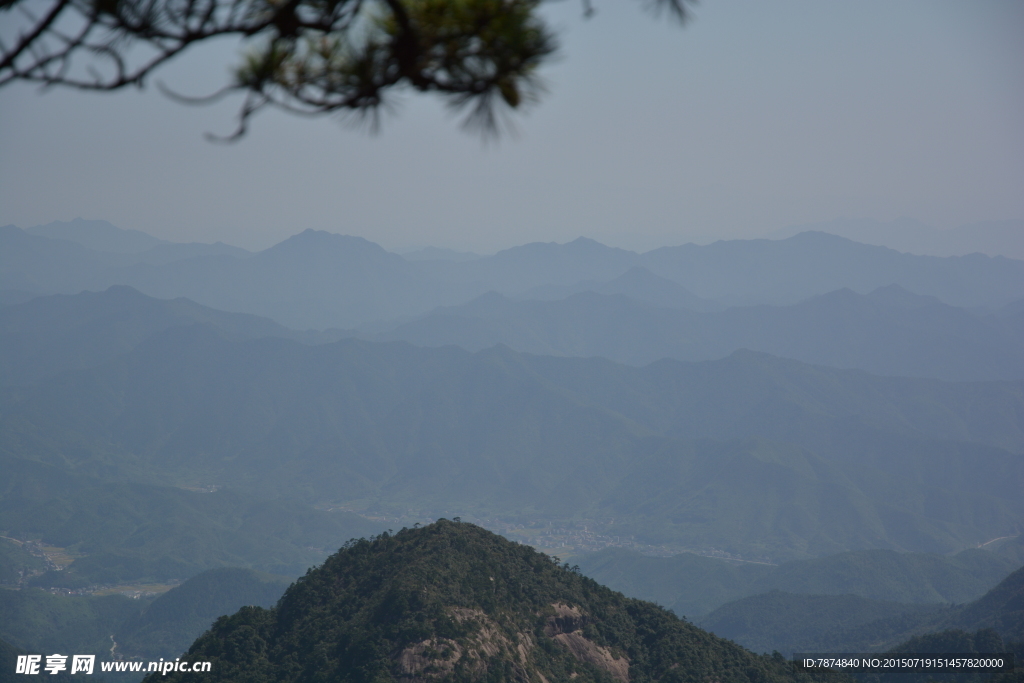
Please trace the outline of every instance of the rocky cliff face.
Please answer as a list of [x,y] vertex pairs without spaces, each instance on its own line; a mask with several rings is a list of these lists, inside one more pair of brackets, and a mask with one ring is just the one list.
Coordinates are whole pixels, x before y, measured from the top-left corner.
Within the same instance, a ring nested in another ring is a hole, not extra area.
[[442,520],[429,526],[351,543],[290,587],[275,609],[247,608],[220,620],[195,643],[183,659],[212,661],[212,673],[168,675],[146,680],[246,681],[337,681],[345,683],[417,683],[514,681],[518,683],[684,681],[707,683],[777,683],[813,680],[805,674],[794,674],[782,657],[759,656],[699,629],[652,604],[625,598],[535,551],[468,524]]

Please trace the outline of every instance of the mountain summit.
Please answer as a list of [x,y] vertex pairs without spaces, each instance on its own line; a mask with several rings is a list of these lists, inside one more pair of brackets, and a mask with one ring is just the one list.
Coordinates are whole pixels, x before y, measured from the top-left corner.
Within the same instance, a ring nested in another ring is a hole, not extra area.
[[[342,682],[519,681],[523,683],[665,681],[760,683],[795,681],[797,676],[782,656],[758,656],[698,628],[651,603],[626,598],[542,554],[470,524],[441,520],[428,526],[351,542],[290,587],[274,610],[247,606],[231,617],[222,617],[191,648],[184,659],[212,661],[212,673],[202,675],[202,681],[338,681]],[[186,680],[187,673],[147,680]]]

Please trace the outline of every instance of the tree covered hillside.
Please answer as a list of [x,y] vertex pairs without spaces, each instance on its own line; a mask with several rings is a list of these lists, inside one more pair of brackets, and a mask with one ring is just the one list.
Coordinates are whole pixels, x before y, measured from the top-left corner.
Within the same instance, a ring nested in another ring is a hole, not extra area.
[[[294,584],[274,609],[246,608],[221,620],[189,649],[188,660],[212,660],[212,674],[197,674],[205,681],[296,681],[383,682],[402,680],[439,681],[634,681],[695,681],[776,682],[812,679],[805,674],[794,674],[788,662],[776,657],[755,655],[730,642],[711,635],[652,604],[625,598],[526,546],[517,544],[472,525],[442,520],[431,525],[353,542]],[[188,674],[170,674],[168,681],[188,680]]]

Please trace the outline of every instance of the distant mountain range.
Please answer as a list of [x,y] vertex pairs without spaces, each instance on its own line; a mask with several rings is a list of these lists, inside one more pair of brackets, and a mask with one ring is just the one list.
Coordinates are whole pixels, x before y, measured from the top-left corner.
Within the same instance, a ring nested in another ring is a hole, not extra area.
[[[579,558],[584,573],[627,595],[666,604],[704,628],[758,652],[782,651],[788,658],[794,652],[859,652],[888,650],[913,637],[935,631],[994,629],[1004,640],[1024,640],[1024,571],[1019,562],[982,550],[968,550],[953,556],[893,552],[882,550],[857,551],[771,566],[683,554],[668,558],[650,557],[619,549],[610,549]],[[904,649],[913,653],[929,649]]]
[[[566,356],[599,356],[634,365],[645,365],[665,357],[691,361],[721,358],[741,348],[833,367],[860,368],[877,374],[928,377],[955,380],[1024,379],[1024,311],[1008,310],[990,314],[949,306],[932,297],[914,295],[896,284],[862,295],[845,288],[789,306],[736,307],[717,312],[698,312],[699,300],[678,307],[653,307],[645,302],[668,303],[669,296],[659,297],[652,288],[633,296],[582,291],[555,301],[515,301],[493,292],[460,306],[446,307],[371,337],[383,341],[401,340],[424,346],[456,345],[475,352],[501,343],[522,352]],[[649,283],[658,276],[636,267],[627,273],[633,281]],[[676,286],[678,302],[696,299],[679,286],[662,279],[664,291]]]
[[665,360],[636,369],[603,360],[526,356],[501,346],[475,354],[453,348],[431,349],[351,340],[311,346],[276,337],[233,341],[211,326],[195,325],[158,332],[127,353],[91,369],[70,371],[0,394],[0,450],[79,474],[178,485],[215,484],[271,495],[301,496],[310,502],[422,510],[435,515],[452,510],[540,519],[592,518],[607,532],[694,547],[716,546],[741,555],[795,557],[874,547],[945,552],[1015,533],[1024,519],[1024,421],[1024,382],[959,383],[875,377],[862,372],[821,368],[744,351],[719,361],[692,363]]
[[618,277],[607,281],[584,280],[571,285],[543,285],[529,289],[513,297],[518,300],[537,300],[546,301],[561,300],[576,294],[589,292],[605,295],[621,295],[645,305],[661,308],[678,309],[686,309],[696,311],[715,311],[722,310],[722,306],[713,301],[697,297],[680,285],[670,280],[658,276],[642,266],[634,266]]
[[[811,230],[778,240],[739,240],[634,253],[582,238],[566,244],[527,244],[487,256],[428,248],[401,256],[361,238],[308,230],[255,254],[223,244],[173,244],[95,220],[0,230],[0,584],[0,643],[5,662],[25,647],[103,647],[114,633],[123,652],[155,657],[183,647],[220,612],[271,601],[282,583],[255,571],[302,577],[274,609],[247,608],[218,622],[194,647],[216,659],[222,680],[301,679],[296,657],[340,678],[358,660],[366,679],[428,680],[439,672],[471,678],[621,681],[674,675],[673,663],[687,661],[688,680],[782,681],[793,672],[774,657],[754,657],[655,608],[611,594],[572,569],[457,520],[346,543],[388,527],[464,516],[584,565],[581,570],[637,597],[652,598],[754,647],[889,647],[911,636],[935,643],[1019,637],[1019,578],[994,585],[1024,560],[1024,261],[976,254],[946,257],[912,255]],[[151,603],[112,596],[54,596],[35,589],[61,591],[196,577]],[[344,543],[344,550],[319,569],[304,573]],[[639,634],[674,633],[655,646]],[[234,656],[250,646],[266,656]]]
[[[30,228],[23,232],[46,241],[33,240],[19,245],[23,250],[26,246],[40,250],[40,245],[47,245],[60,256],[66,257],[70,255],[79,259],[94,260],[109,266],[125,266],[135,264],[160,265],[183,259],[215,255],[227,255],[238,258],[244,258],[252,254],[247,250],[220,242],[211,244],[203,243],[177,243],[158,239],[137,230],[125,230],[112,225],[106,221],[76,219],[68,222],[55,222]],[[5,230],[14,226],[6,226]]]
[[349,513],[318,511],[302,501],[281,498],[271,500],[194,483],[187,489],[159,485],[106,481],[0,453],[0,466],[7,476],[0,488],[0,528],[15,539],[43,540],[78,557],[69,567],[38,573],[37,557],[2,553],[7,569],[3,582],[5,589],[32,586],[77,589],[90,586],[186,579],[206,569],[228,566],[243,566],[296,577],[348,540],[379,531],[383,526]]
[[[968,633],[990,628],[1000,638],[1019,642],[1024,640],[1024,568],[1019,568],[982,596],[971,603],[954,606],[929,606],[871,600],[852,595],[799,595],[776,591],[739,600],[723,606],[700,620],[702,626],[758,652],[776,650],[790,654],[794,652],[845,652],[886,651],[921,652],[936,651],[924,646],[928,639],[921,637],[930,633],[956,631]],[[938,652],[971,652],[962,646],[955,650],[941,648]],[[995,651],[990,648],[979,651]]]
[[888,247],[902,252],[936,256],[956,256],[978,253],[1024,260],[1024,220],[986,221],[946,230],[939,230],[910,218],[901,218],[891,221],[881,221],[866,219],[842,219],[793,227],[773,232],[772,238],[787,238],[799,233],[811,230],[837,235],[862,243]]
[[153,237],[146,233],[136,230],[119,228],[104,220],[86,220],[79,218],[70,221],[55,221],[45,225],[34,226],[25,230],[28,234],[74,242],[93,250],[101,252],[124,253],[138,253],[147,251],[163,245],[173,244],[171,242]]
[[[451,510],[556,521],[584,514],[605,532],[683,547],[719,547],[742,556],[787,558],[874,547],[947,552],[1018,532],[1024,518],[1019,492],[1024,488],[1024,383],[902,379],[815,366],[742,349],[711,362],[658,361],[638,369],[598,358],[533,357],[499,345],[476,352],[334,338],[344,332],[293,332],[263,317],[212,310],[184,299],[160,301],[120,285],[105,292],[43,297],[0,309],[0,374],[8,388],[0,393],[0,449],[18,459],[46,463],[58,472],[98,478],[84,495],[67,495],[61,507],[68,519],[87,519],[101,479],[192,487],[225,486],[267,498],[281,495],[348,509],[419,510],[427,517]],[[711,313],[651,308],[624,297],[581,292],[559,302],[518,302],[493,294],[463,308],[534,331],[564,353],[615,355],[615,348],[642,350],[644,320],[681,321],[695,329],[731,331],[775,325],[777,339],[842,353],[884,354],[900,334],[915,340],[922,359],[930,348],[944,349],[955,362],[957,333],[969,341],[1019,315],[975,314],[891,287],[863,297],[846,290],[792,307],[737,308]],[[62,538],[58,546],[92,542],[56,513],[39,514],[58,493],[9,507],[6,526]],[[86,581],[120,562],[121,549],[102,562],[84,560],[60,579]],[[995,353],[977,341],[962,357],[980,367],[1014,358],[1011,343]],[[154,492],[150,498],[181,507],[180,494]],[[215,554],[194,569],[235,561]],[[147,576],[150,564],[127,564],[134,576]],[[606,314],[612,306],[634,318]]]
[[[784,240],[741,240],[661,248],[641,255],[581,238],[566,244],[532,243],[480,258],[451,258],[451,254],[419,254],[409,261],[361,238],[307,230],[255,255],[226,245],[187,245],[157,244],[138,252],[146,240],[131,232],[115,240],[107,226],[81,222],[23,231],[13,226],[0,227],[0,291],[73,294],[124,283],[157,298],[187,297],[198,303],[223,310],[264,315],[295,329],[348,328],[426,313],[437,307],[463,304],[491,290],[510,296],[551,298],[554,293],[588,290],[637,296],[648,304],[704,310],[737,305],[789,305],[845,287],[862,294],[894,284],[916,294],[935,297],[952,306],[999,308],[1024,297],[1024,261],[979,255],[943,258],[909,255],[823,233],[806,232]],[[77,230],[92,236],[76,241],[67,238]],[[633,272],[639,266],[660,280]]]
[[772,592],[800,595],[829,596],[847,595],[894,605],[966,603],[980,598],[1020,565],[1016,558],[980,549],[966,550],[951,556],[923,553],[899,553],[889,550],[860,550],[773,565],[729,560],[684,553],[669,557],[652,557],[621,548],[611,548],[576,558],[584,573],[603,584],[633,597],[655,601],[699,622],[707,615],[730,603]]
[[5,349],[0,358],[0,386],[24,384],[68,370],[95,367],[133,349],[140,343],[156,334],[172,328],[197,324],[210,325],[227,339],[254,339],[264,337],[279,337],[310,343],[333,341],[348,335],[341,332],[295,332],[268,319],[249,314],[229,313],[198,305],[188,299],[161,300],[146,296],[131,287],[116,285],[101,293],[85,292],[75,295],[58,295],[37,297],[24,303],[0,308],[0,344]]
[[211,324],[229,339],[284,338],[315,344],[356,336],[375,341],[404,341],[423,346],[455,345],[474,352],[502,344],[518,351],[544,355],[602,357],[633,365],[645,365],[664,358],[692,361],[719,359],[744,348],[831,367],[863,369],[881,375],[925,377],[959,381],[1024,379],[1024,309],[1015,303],[995,312],[954,307],[891,285],[862,296],[850,290],[834,291],[791,306],[757,306],[702,312],[682,306],[669,308],[649,302],[669,303],[666,294],[682,288],[641,268],[634,268],[601,289],[630,292],[604,294],[587,289],[558,300],[514,300],[492,291],[461,306],[443,307],[411,321],[376,325],[380,331],[335,329],[297,332],[264,317],[220,311],[180,298],[168,301],[152,298],[121,284],[102,292],[36,297],[0,308],[0,340],[6,352],[0,359],[0,386],[22,384],[67,369],[91,367],[128,351],[157,332],[194,323]]

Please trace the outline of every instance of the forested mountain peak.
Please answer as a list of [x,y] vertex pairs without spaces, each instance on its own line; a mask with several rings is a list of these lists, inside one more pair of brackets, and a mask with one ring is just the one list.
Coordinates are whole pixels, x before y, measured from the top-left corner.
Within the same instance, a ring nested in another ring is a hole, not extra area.
[[294,680],[371,681],[586,681],[795,681],[791,668],[780,657],[758,656],[704,631],[652,604],[625,598],[545,555],[469,524],[441,519],[430,525],[352,542],[290,587],[275,609],[244,608],[233,616],[222,618],[189,649],[188,659],[213,660],[212,681]]

